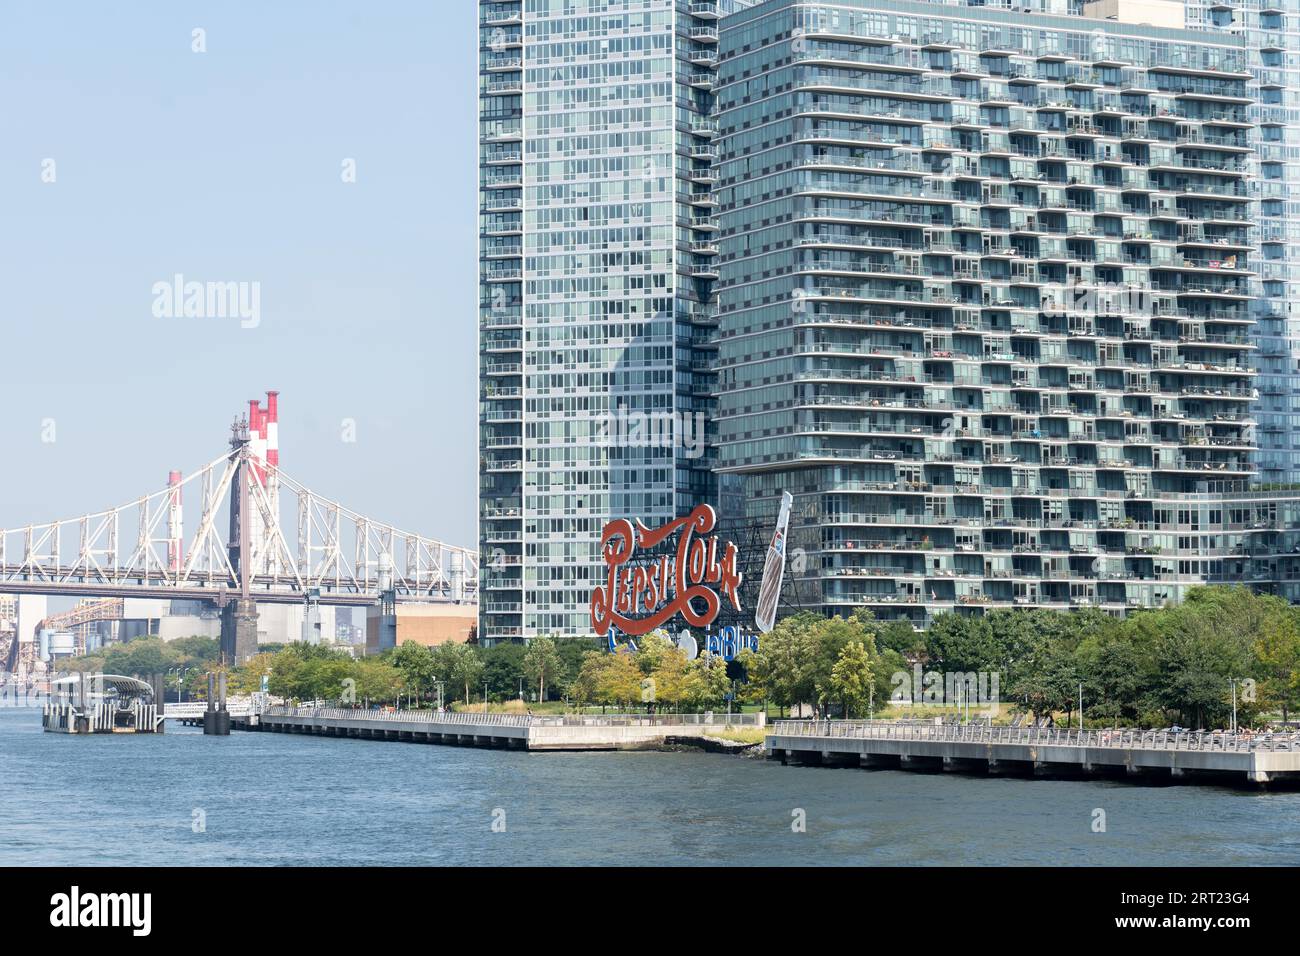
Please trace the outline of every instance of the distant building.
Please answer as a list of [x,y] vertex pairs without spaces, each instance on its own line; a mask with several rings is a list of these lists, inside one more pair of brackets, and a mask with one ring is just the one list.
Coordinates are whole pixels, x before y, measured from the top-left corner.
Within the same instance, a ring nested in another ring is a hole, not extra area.
[[391,636],[393,629],[384,627],[383,617],[378,606],[367,610],[366,647],[367,653],[376,653],[392,646],[397,646],[410,641],[426,646],[435,646],[450,642],[466,643],[476,629],[476,609],[471,605],[402,603],[396,606],[396,622],[395,637]]

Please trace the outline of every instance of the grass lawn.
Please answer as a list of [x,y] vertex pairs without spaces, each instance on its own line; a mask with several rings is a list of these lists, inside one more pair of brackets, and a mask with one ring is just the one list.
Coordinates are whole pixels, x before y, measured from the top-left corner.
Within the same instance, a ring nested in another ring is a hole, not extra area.
[[745,727],[735,727],[730,726],[723,728],[711,728],[708,732],[708,736],[749,744],[757,744],[763,742],[767,733],[769,732],[768,728]]
[[[542,703],[532,703],[514,699],[502,702],[488,702],[487,713],[508,714],[525,714],[530,712],[535,715],[545,715],[562,714],[572,712],[572,708],[567,708],[563,701],[549,701]],[[483,703],[473,703],[467,706],[463,703],[456,703],[450,706],[453,711],[467,713],[484,713]]]
[[[592,715],[624,712],[619,707],[588,706],[580,710],[561,701],[527,702],[512,699],[501,702],[488,702],[487,713],[508,714],[557,715],[582,713]],[[953,707],[920,704],[904,707],[876,707],[873,718],[881,720],[930,720],[964,714]],[[994,724],[1009,724],[1013,717],[1013,706],[1004,702],[990,707],[970,708],[971,720],[982,720],[992,710]],[[763,733],[761,729],[736,727],[730,732],[716,734],[733,739],[757,742],[762,739]],[[460,702],[451,704],[451,711],[467,713],[484,713],[483,703],[464,704]],[[736,708],[736,713],[751,714],[763,711],[762,705],[746,704]],[[767,709],[767,722],[782,719],[780,708],[770,704]],[[725,707],[713,710],[716,715],[725,715],[726,711]],[[643,707],[636,707],[634,712],[644,712]],[[731,732],[741,736],[730,736]]]

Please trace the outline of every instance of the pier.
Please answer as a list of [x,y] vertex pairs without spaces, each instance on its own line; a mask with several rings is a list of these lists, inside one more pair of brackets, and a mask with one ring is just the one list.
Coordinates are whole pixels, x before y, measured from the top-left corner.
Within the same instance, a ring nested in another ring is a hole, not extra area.
[[727,727],[763,727],[764,714],[548,715],[445,713],[434,711],[376,711],[347,708],[276,706],[257,714],[231,717],[234,729],[244,730],[463,746],[495,747],[535,751],[571,751],[652,749],[676,742],[700,741]]
[[47,732],[71,734],[146,733],[162,733],[164,728],[162,709],[155,701],[161,699],[151,684],[129,676],[94,673],[76,673],[58,678],[52,682],[50,697],[42,708],[42,727]]
[[[205,713],[209,709],[205,701],[190,701],[185,703],[170,702],[165,705],[165,719],[177,721],[186,726],[202,727]],[[242,718],[246,719],[260,713],[258,702],[243,698],[231,698],[227,703],[227,709],[232,719]]]
[[1300,734],[1259,734],[1009,727],[978,723],[961,725],[918,722],[784,720],[775,722],[766,740],[767,755],[784,763],[986,774],[1016,774],[1049,777],[1115,777],[1138,782],[1300,784]]

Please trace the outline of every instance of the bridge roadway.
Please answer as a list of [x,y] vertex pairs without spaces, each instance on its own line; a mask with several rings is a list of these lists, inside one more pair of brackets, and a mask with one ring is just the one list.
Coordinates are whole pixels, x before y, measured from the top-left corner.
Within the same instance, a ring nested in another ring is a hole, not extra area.
[[762,714],[598,715],[537,716],[502,714],[446,713],[419,710],[387,712],[345,708],[307,707],[271,707],[259,715],[232,719],[234,729],[469,746],[493,747],[545,751],[648,749],[678,740],[700,740],[728,726],[763,727]]
[[1261,785],[1277,782],[1300,783],[1300,734],[1245,734],[1120,730],[1071,730],[1059,728],[1017,728],[977,723],[957,725],[917,721],[784,720],[775,722],[765,742],[769,757],[789,763],[1006,774],[1022,773],[1040,776],[1119,776],[1141,781],[1209,782],[1240,781]]
[[[222,605],[239,597],[241,592],[226,581],[214,584],[195,581],[185,584],[167,583],[169,579],[153,575],[113,582],[96,581],[88,577],[64,571],[51,572],[50,579],[27,576],[10,576],[13,566],[0,567],[0,589],[6,594],[20,594],[93,598],[134,598],[207,601]],[[250,597],[259,603],[302,604],[307,590],[317,591],[314,600],[321,605],[338,606],[360,606],[380,603],[379,590],[358,590],[348,582],[315,582],[303,589],[282,577],[254,576],[251,581]],[[470,584],[461,598],[443,589],[397,587],[394,596],[398,602],[443,603],[475,603],[477,588]]]

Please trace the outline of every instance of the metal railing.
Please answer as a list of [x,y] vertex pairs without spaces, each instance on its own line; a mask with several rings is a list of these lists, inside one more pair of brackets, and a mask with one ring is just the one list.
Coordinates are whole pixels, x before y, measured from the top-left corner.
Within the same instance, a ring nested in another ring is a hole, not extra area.
[[461,712],[440,712],[433,710],[385,710],[339,707],[287,706],[271,706],[263,712],[265,716],[437,723],[482,726],[528,727],[533,726],[608,726],[612,727],[701,726],[721,727],[730,726],[765,727],[765,715],[758,713],[729,714],[712,712],[672,714],[653,714],[531,715]]
[[441,723],[520,727],[528,727],[533,718],[526,715],[502,714],[480,714],[423,710],[386,710],[342,707],[274,706],[265,711],[264,716],[274,717],[279,716],[338,719]]
[[758,713],[731,714],[712,712],[701,713],[631,714],[537,716],[532,718],[536,726],[705,726],[714,727],[739,726],[760,727],[765,726],[765,715]]
[[840,720],[780,720],[773,724],[772,735],[793,736],[974,743],[1215,752],[1300,751],[1300,734],[1238,733],[1191,731],[1113,729],[1083,730],[1054,727],[1015,727],[976,723],[962,725],[938,724],[916,721],[903,722]]
[[[207,703],[203,701],[188,701],[184,702],[166,702],[163,707],[164,716],[169,719],[196,719],[201,717],[207,709]],[[256,705],[248,701],[227,700],[227,711],[233,716],[243,717],[257,714],[261,712]]]

